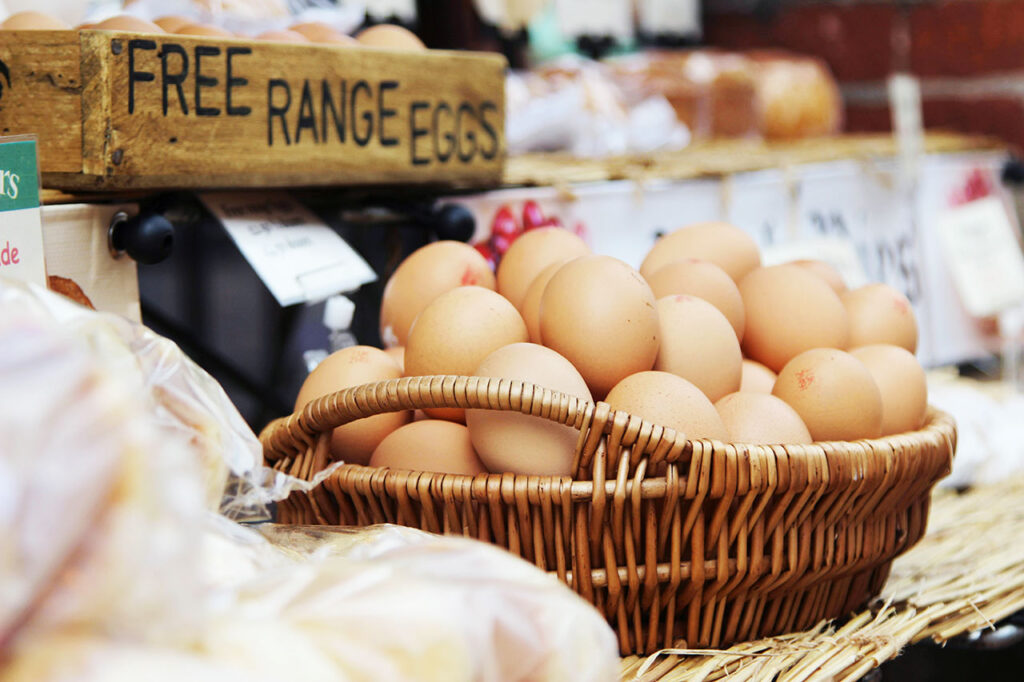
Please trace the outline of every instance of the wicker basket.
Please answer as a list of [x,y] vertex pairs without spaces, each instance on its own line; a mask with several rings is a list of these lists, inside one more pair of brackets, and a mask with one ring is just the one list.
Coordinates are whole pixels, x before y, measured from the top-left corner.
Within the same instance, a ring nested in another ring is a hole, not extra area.
[[748,446],[693,439],[610,408],[516,381],[468,377],[409,377],[348,389],[314,401],[301,412],[271,423],[261,435],[267,459],[275,469],[309,480],[329,465],[329,434],[335,426],[378,413],[428,407],[455,407],[518,411],[572,426],[580,430],[572,478],[499,474],[460,476],[341,465],[308,493],[294,493],[279,506],[280,522],[299,524],[360,525],[395,523],[439,533],[459,534],[494,543],[555,574],[597,607],[616,631],[622,653],[644,653],[670,646],[711,647],[811,626],[822,618],[842,616],[879,593],[894,557],[914,544],[924,533],[931,486],[949,471],[957,433],[951,417],[932,408],[921,431],[874,440],[777,446]]

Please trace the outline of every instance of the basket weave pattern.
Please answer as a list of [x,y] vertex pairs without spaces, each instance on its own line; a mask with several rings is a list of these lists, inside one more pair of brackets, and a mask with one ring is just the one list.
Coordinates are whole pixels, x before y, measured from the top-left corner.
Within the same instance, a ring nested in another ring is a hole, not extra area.
[[917,432],[873,440],[777,446],[755,446],[686,439],[684,435],[611,408],[517,381],[468,377],[406,377],[349,389],[316,400],[300,412],[271,423],[261,435],[267,460],[275,469],[308,480],[329,465],[329,438],[333,427],[379,413],[428,407],[453,407],[517,411],[575,427],[580,433],[571,477],[489,474],[470,476],[392,470],[342,464],[309,493],[294,493],[278,506],[283,523],[340,525],[401,524],[437,533],[460,534],[499,545],[559,577],[604,614],[617,633],[622,653],[642,653],[677,645],[711,647],[811,626],[822,618],[844,615],[879,592],[893,560],[924,534],[931,486],[949,471],[957,434],[950,416],[930,409],[925,426]]

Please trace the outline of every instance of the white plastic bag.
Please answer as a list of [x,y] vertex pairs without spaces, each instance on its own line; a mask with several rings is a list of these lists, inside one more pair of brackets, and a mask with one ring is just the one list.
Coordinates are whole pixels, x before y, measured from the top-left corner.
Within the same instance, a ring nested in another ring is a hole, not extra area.
[[266,527],[266,537],[213,511],[210,482],[230,468],[249,483],[240,499],[271,500],[299,483],[282,475],[267,476],[277,488],[260,487],[259,445],[214,382],[167,341],[121,319],[88,311],[45,291],[0,281],[0,655],[9,663],[0,670],[0,682],[214,681],[461,680],[613,680],[618,667],[615,637],[599,613],[554,578],[496,547],[460,538],[440,538],[409,529],[386,527],[344,532]]

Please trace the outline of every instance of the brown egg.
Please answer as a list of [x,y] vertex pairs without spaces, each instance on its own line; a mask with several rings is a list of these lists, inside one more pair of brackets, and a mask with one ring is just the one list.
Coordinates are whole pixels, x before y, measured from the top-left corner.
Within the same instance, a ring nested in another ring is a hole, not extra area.
[[744,392],[765,393],[770,394],[774,386],[777,377],[774,372],[762,364],[752,360],[744,359],[742,365],[742,377],[739,391]]
[[45,13],[33,11],[24,11],[11,14],[7,19],[0,24],[0,30],[66,30],[70,28],[67,24],[55,17]]
[[404,374],[404,359],[405,351],[404,347],[399,346],[383,350],[385,353],[394,360]]
[[[508,301],[492,290],[474,286],[455,288],[443,294],[430,303],[417,318],[409,335],[405,356],[406,376],[439,375],[471,375],[485,358],[492,352],[503,346],[528,340],[526,327],[520,315]],[[424,410],[433,417],[463,421],[465,410],[452,408],[432,408]]]
[[548,266],[535,277],[527,290],[520,307],[520,311],[526,324],[531,342],[541,344],[542,340],[540,326],[540,305],[542,296],[547,284],[557,271],[562,267],[565,263],[555,263]]
[[169,33],[176,33],[178,29],[188,25],[194,23],[193,19],[177,15],[168,15],[154,20],[154,23],[159,26],[165,31]]
[[709,439],[723,441],[728,441],[728,432],[713,404],[695,385],[675,375],[658,371],[643,371],[625,378],[610,390],[605,401],[615,409],[624,411],[658,425],[671,428],[682,433],[689,439]]
[[834,291],[840,296],[847,291],[847,287],[839,271],[830,264],[823,261],[805,259],[794,261],[792,264],[802,267],[825,280]]
[[[303,384],[296,400],[295,409],[299,410],[316,398],[350,387],[392,379],[400,377],[401,373],[395,362],[381,350],[367,346],[353,346],[332,353],[312,371]],[[412,414],[408,411],[382,414],[355,421],[336,428],[332,434],[331,453],[334,459],[352,463],[365,464],[379,443],[391,432],[410,421]]]
[[367,47],[384,48],[396,50],[408,50],[412,51],[425,50],[426,46],[422,42],[414,33],[400,26],[388,24],[380,24],[368,28],[359,33],[357,37],[358,42]]
[[653,367],[659,347],[659,329],[654,297],[648,285],[638,273],[622,261],[606,256],[585,256],[567,263],[554,274],[542,294],[540,310],[541,334],[545,344],[567,358],[581,373],[595,398],[601,398],[617,383],[627,376]]
[[788,404],[799,414],[815,441],[854,440],[877,437],[881,434],[882,414],[882,401],[879,389],[867,367],[850,353],[830,348],[818,348],[803,352],[792,359],[780,372],[772,392]]
[[814,348],[846,348],[849,334],[846,311],[840,299],[824,280],[799,266],[789,264],[757,269],[748,274],[739,284],[746,315],[746,327],[742,344],[744,354],[778,372],[791,359],[802,352]]
[[475,475],[485,473],[484,467],[472,447],[468,430],[465,426],[442,420],[425,420],[413,422],[397,429],[381,441],[369,461],[369,466],[412,471],[468,475]]
[[[473,445],[487,469],[492,472],[558,476],[570,476],[579,430],[540,418],[508,411],[466,410],[466,419]],[[531,343],[516,343],[501,348],[488,355],[474,372],[475,376],[515,379],[567,394],[588,402],[593,399],[581,375],[568,361],[553,350]]]
[[340,45],[359,45],[358,41],[352,37],[338,31],[324,23],[318,22],[306,22],[293,25],[288,29],[300,33],[306,37],[310,42]]
[[654,369],[675,374],[693,383],[712,401],[740,389],[742,370],[742,354],[733,329],[723,314],[709,302],[694,296],[678,294],[658,299],[657,305],[660,333],[660,344]]
[[882,419],[881,436],[890,435],[918,430],[924,422],[927,408],[927,385],[925,372],[913,354],[899,346],[879,344],[852,349],[851,354],[865,364],[879,388],[882,401]]
[[745,316],[742,298],[736,284],[725,271],[713,263],[692,259],[687,259],[674,262],[658,269],[651,277],[647,278],[655,297],[659,299],[676,294],[686,294],[706,300],[717,308],[726,317],[733,328],[738,339],[742,340],[745,323]]
[[553,264],[567,262],[575,258],[589,254],[590,250],[580,237],[562,228],[552,227],[531,230],[516,238],[501,259],[496,275],[497,291],[508,299],[518,309],[522,312],[522,303],[528,289],[534,278],[547,267]]
[[653,276],[659,269],[673,262],[690,258],[704,260],[718,265],[736,282],[761,263],[760,253],[754,240],[739,228],[725,222],[703,222],[681,228],[664,236],[656,242],[641,265],[640,272],[646,278]]
[[813,441],[807,428],[796,411],[782,400],[772,395],[750,392],[737,392],[725,396],[715,403],[715,407],[722,419],[729,434],[731,442],[750,444],[807,444]]
[[236,37],[233,33],[217,27],[203,24],[194,23],[188,24],[177,29],[175,33],[179,35],[187,35],[207,37],[215,37],[232,38]]
[[120,31],[142,33],[166,33],[163,29],[155,23],[140,19],[136,17],[128,15],[118,15],[95,24],[96,30]]
[[848,292],[842,296],[842,301],[848,313],[850,329],[849,344],[851,348],[875,344],[889,344],[903,347],[912,353],[916,352],[918,333],[915,314],[909,301],[905,296],[888,285],[875,283]]
[[310,43],[309,39],[301,33],[290,30],[268,30],[256,36],[258,40],[277,42],[298,43]]
[[387,346],[406,345],[410,327],[421,311],[438,296],[459,286],[474,285],[494,290],[496,279],[487,262],[477,250],[464,243],[453,241],[439,241],[417,249],[402,262],[390,277],[384,289],[380,314],[381,336]]

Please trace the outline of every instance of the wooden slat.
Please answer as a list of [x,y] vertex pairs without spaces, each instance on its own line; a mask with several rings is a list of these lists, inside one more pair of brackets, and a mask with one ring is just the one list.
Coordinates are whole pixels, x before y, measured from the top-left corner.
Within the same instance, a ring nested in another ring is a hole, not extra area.
[[59,139],[60,156],[43,155],[44,184],[52,188],[78,191],[139,189],[400,184],[481,187],[500,183],[504,160],[504,60],[501,56],[440,51],[404,52],[171,35],[144,35],[90,30],[75,32],[8,32],[0,35],[1,54],[11,55],[19,71],[49,72],[74,61],[74,87],[61,90],[75,108],[53,108],[52,87],[38,81],[10,89],[25,91],[17,100],[0,102],[0,123],[10,134],[35,132],[55,150],[50,140]]
[[25,32],[0,32],[0,60],[7,72],[0,68],[0,135],[35,133],[39,138],[39,152],[41,167],[60,172],[80,172],[82,163],[81,94],[82,84],[77,34],[70,31],[29,31]]
[[[868,160],[894,156],[899,152],[894,137],[886,134],[856,134],[791,142],[770,143],[744,140],[721,140],[699,143],[682,150],[593,159],[575,158],[563,153],[538,153],[510,157],[502,182],[507,186],[534,185],[540,186],[618,180],[684,179],[721,176],[736,173],[842,160]],[[926,135],[924,149],[925,153],[951,153],[971,151],[989,151],[1006,147],[993,138],[934,131]]]

